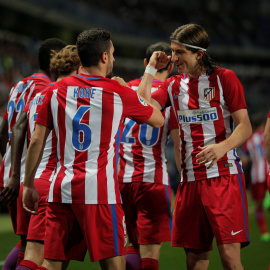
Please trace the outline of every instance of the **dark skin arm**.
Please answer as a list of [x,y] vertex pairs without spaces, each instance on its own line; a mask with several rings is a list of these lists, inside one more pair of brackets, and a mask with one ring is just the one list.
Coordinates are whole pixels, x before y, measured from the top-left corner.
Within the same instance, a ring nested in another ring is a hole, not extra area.
[[17,122],[13,128],[11,138],[11,176],[2,192],[2,197],[3,201],[7,204],[12,204],[17,198],[19,193],[20,185],[20,175],[21,159],[27,130],[27,126],[28,122],[27,119],[27,115],[24,111],[19,118]]
[[9,138],[8,137],[8,122],[7,120],[3,118],[0,128],[0,152],[2,156],[2,158],[5,154],[6,150],[6,146],[8,142]]

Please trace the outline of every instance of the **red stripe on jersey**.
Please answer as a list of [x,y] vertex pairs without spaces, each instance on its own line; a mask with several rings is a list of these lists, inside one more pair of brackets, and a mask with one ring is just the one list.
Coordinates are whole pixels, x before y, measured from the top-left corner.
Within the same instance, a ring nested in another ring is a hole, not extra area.
[[[202,125],[201,123],[196,123],[194,124],[190,124],[191,135],[193,147],[193,151],[191,153],[193,162],[194,174],[195,180],[199,179],[202,175],[206,176],[203,178],[207,178],[206,167],[205,165],[200,166],[196,161],[196,156],[200,151],[197,146],[204,146],[204,134],[203,130]],[[197,109],[200,107],[199,103],[198,82],[198,78],[191,83],[188,83],[189,87],[188,93],[190,97],[189,99],[188,106],[189,109]]]

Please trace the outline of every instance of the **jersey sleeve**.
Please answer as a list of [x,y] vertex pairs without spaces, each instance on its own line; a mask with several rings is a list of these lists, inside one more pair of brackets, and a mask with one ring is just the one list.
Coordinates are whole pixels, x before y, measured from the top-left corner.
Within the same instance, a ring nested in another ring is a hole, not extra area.
[[157,101],[163,109],[165,107],[171,106],[170,98],[169,97],[168,92],[168,88],[169,84],[168,80],[167,80],[160,84],[160,85],[158,89],[153,93],[152,93],[151,97]]
[[123,99],[123,103],[124,107],[123,112],[124,116],[129,118],[135,121],[139,124],[142,124],[146,122],[151,116],[153,112],[153,107],[152,107],[145,102],[135,91],[127,87],[122,86],[125,88],[125,93],[122,97]]
[[53,125],[53,119],[51,111],[51,103],[50,101],[53,93],[53,89],[49,89],[44,99],[42,105],[40,106],[39,107],[37,111],[38,114],[36,119],[36,123],[38,123],[51,129],[52,129]]
[[245,103],[244,89],[241,83],[233,71],[229,70],[226,70],[223,75],[222,78],[222,86],[224,86],[223,91],[225,100],[228,106],[230,113],[232,113],[238,110],[247,108],[246,101]]
[[178,129],[179,127],[178,122],[176,117],[172,106],[168,109],[170,109],[170,113],[169,124],[169,130]]

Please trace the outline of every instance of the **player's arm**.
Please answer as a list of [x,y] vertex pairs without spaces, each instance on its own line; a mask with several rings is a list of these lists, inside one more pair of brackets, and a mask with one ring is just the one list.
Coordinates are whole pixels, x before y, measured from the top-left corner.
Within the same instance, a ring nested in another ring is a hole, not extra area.
[[2,157],[5,155],[6,149],[7,144],[9,139],[8,134],[8,121],[4,118],[3,117],[2,122],[0,128],[0,150]]
[[137,93],[147,101],[152,104],[154,105],[160,110],[162,109],[161,105],[154,99],[151,98],[151,90],[154,77],[157,70],[160,69],[165,68],[169,62],[171,58],[172,57],[168,56],[163,52],[154,52],[151,57],[145,71],[144,75],[138,88]]
[[28,125],[27,117],[27,113],[23,111],[18,120],[14,126],[12,130],[11,141],[11,176],[8,181],[2,193],[2,196],[3,200],[6,204],[10,204],[17,199],[19,193],[20,183],[20,177],[21,159],[24,146],[26,131],[27,133],[27,123]]
[[163,126],[164,124],[164,118],[160,110],[161,109],[159,109],[155,106],[149,103],[148,104],[153,107],[153,112],[149,119],[145,122],[149,125],[155,128],[159,128]]
[[174,145],[174,149],[175,161],[177,169],[178,169],[179,175],[181,175],[181,165],[182,163],[180,149],[180,144],[179,129],[172,129],[170,132]]
[[51,130],[43,125],[36,123],[36,127],[33,135],[31,139],[27,154],[26,160],[25,171],[25,176],[23,184],[23,206],[26,211],[32,214],[37,214],[39,197],[34,185],[34,178],[38,167],[40,163],[47,138]]
[[202,147],[198,147],[203,151],[196,155],[197,160],[201,165],[211,161],[210,165],[208,165],[208,169],[210,168],[221,158],[229,151],[239,146],[245,142],[252,134],[252,129],[248,114],[247,109],[241,109],[231,114],[231,115],[236,126],[230,137],[220,143],[206,146]]
[[264,133],[264,140],[266,155],[269,165],[270,163],[270,119],[268,116],[266,123]]

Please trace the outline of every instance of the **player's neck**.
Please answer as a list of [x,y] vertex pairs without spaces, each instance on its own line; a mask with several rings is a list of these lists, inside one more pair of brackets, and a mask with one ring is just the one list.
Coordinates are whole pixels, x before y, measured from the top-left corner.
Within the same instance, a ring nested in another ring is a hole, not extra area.
[[158,71],[155,75],[154,80],[157,80],[162,81],[162,82],[166,80],[168,76],[168,73],[166,72],[159,73]]
[[105,70],[98,68],[100,67],[82,67],[81,71],[80,72],[87,75],[97,76],[106,77],[106,72],[103,71]]

